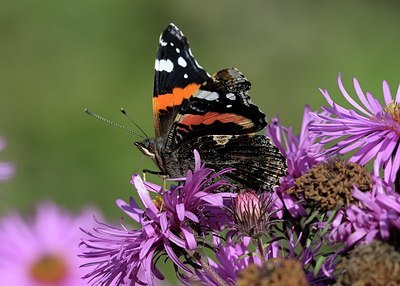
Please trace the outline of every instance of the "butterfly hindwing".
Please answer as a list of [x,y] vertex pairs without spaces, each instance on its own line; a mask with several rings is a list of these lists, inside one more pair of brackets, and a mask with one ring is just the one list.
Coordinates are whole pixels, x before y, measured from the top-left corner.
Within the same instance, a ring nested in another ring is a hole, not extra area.
[[191,53],[187,39],[179,29],[174,24],[170,24],[160,36],[158,49],[156,55],[153,100],[153,112],[156,135],[159,138],[165,136],[169,131],[173,122],[183,103],[197,91],[202,83],[206,81],[209,77],[205,70],[199,66]]
[[232,134],[232,135],[253,133],[263,129],[267,124],[264,114],[260,111],[258,107],[251,102],[249,94],[250,83],[243,74],[235,68],[230,68],[222,70],[210,77],[190,99],[183,105],[176,118],[170,134],[169,138],[174,140],[169,144],[172,146],[178,146],[193,138],[205,135],[211,135]]
[[281,177],[285,175],[286,171],[286,160],[278,148],[274,146],[269,138],[262,135],[206,135],[191,140],[177,150],[176,154],[179,161],[184,162],[192,161],[188,159],[193,157],[192,150],[197,149],[203,161],[209,167],[218,170],[230,167],[236,169],[230,173],[224,174],[227,178],[249,188],[259,191],[272,191],[273,186],[278,184]]

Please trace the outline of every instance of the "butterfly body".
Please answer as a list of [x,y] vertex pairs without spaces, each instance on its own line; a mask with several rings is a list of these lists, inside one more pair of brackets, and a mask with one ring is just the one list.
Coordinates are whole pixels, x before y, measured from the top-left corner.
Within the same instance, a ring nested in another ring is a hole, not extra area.
[[286,161],[284,157],[276,147],[272,145],[268,137],[254,134],[268,125],[264,114],[250,100],[249,92],[251,84],[242,73],[235,68],[224,69],[211,76],[200,67],[191,52],[186,38],[175,25],[170,24],[165,31],[161,34],[155,64],[155,76],[153,100],[153,110],[156,138],[134,143],[145,155],[151,157],[162,173],[171,177],[184,177],[188,169],[192,169],[194,165],[193,150],[196,149],[207,166],[218,170],[233,166],[234,172],[224,175],[230,180],[257,191],[271,191],[273,186],[277,184],[286,171]]

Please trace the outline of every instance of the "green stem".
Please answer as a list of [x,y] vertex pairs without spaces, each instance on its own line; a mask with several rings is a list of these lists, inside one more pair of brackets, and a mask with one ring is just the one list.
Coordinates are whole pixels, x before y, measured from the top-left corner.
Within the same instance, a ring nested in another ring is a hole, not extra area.
[[256,241],[257,239],[257,247],[262,260],[265,261],[266,259],[265,260],[265,255],[263,245],[261,238],[257,238]]

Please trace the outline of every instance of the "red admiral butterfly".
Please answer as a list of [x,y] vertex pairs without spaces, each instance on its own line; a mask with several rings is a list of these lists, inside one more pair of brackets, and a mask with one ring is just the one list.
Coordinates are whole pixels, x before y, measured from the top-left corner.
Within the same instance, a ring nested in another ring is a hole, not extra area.
[[230,180],[258,191],[270,191],[286,173],[286,160],[279,150],[271,143],[270,139],[262,135],[256,135],[255,132],[262,130],[267,124],[264,114],[251,101],[248,93],[251,84],[235,67],[222,70],[211,76],[200,66],[194,58],[189,47],[187,39],[183,34],[174,24],[170,24],[160,36],[158,50],[156,55],[153,103],[153,112],[156,138],[134,143],[143,153],[151,158],[162,172],[153,172],[175,177],[183,177],[188,169],[194,167],[193,150],[197,150],[206,166],[218,170],[229,167],[235,168],[234,172],[224,175]]

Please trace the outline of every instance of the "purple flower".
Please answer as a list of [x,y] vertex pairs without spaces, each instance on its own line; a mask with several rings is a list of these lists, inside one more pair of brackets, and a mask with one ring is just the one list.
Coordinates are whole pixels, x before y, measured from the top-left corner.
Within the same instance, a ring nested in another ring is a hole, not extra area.
[[326,138],[320,143],[328,143],[340,139],[338,143],[332,146],[328,151],[333,154],[345,154],[351,151],[356,151],[349,160],[363,165],[374,159],[375,169],[384,167],[384,177],[387,182],[394,182],[395,178],[400,166],[400,150],[397,145],[400,139],[400,89],[397,90],[395,100],[393,97],[386,81],[383,81],[383,93],[386,106],[382,106],[376,98],[368,92],[363,92],[358,81],[354,78],[353,82],[356,93],[361,104],[357,103],[348,93],[345,89],[342,83],[340,73],[338,79],[338,85],[344,97],[356,110],[347,109],[339,105],[332,100],[327,90],[320,90],[331,107],[322,107],[327,114],[317,114],[315,115],[326,122],[312,124],[310,130],[318,133]]
[[[14,175],[15,171],[15,167],[13,164],[6,162],[0,162],[0,181],[5,181],[9,179]],[[4,138],[0,137],[0,151],[1,151],[5,148],[6,144],[6,140]]]
[[342,242],[350,246],[356,244],[365,244],[369,243],[373,240],[382,240],[387,241],[392,239],[394,240],[398,239],[397,235],[400,229],[400,195],[396,193],[384,182],[375,176],[373,190],[369,192],[362,192],[355,188],[353,192],[353,196],[358,202],[340,210],[336,215],[332,223],[330,231],[330,240],[333,242]]
[[317,134],[311,133],[309,131],[309,127],[313,120],[310,114],[310,110],[309,106],[305,106],[303,116],[301,131],[299,135],[294,135],[291,127],[285,127],[280,123],[279,118],[273,118],[271,123],[268,125],[267,134],[275,145],[276,145],[286,158],[288,167],[287,174],[282,180],[280,186],[275,189],[276,192],[283,202],[289,213],[294,217],[299,216],[297,215],[305,216],[305,211],[296,198],[286,193],[288,189],[294,186],[294,180],[307,173],[305,172],[318,163],[326,159],[326,156],[323,155],[324,151],[322,144],[317,142],[318,138]]
[[70,214],[59,209],[56,205],[49,203],[45,203],[38,206],[36,210],[36,215],[28,220],[24,220],[19,214],[15,213],[10,214],[3,217],[0,222],[0,285],[46,286],[52,285],[63,286],[78,285],[87,285],[81,278],[93,268],[85,269],[78,268],[83,261],[82,259],[78,257],[79,250],[78,246],[81,240],[85,235],[80,231],[79,226],[90,227],[93,225],[93,214],[94,210],[87,209],[79,215],[74,217]]
[[[235,282],[238,272],[254,262],[259,266],[262,262],[260,257],[256,255],[252,256],[249,247],[251,240],[248,236],[236,241],[229,232],[224,242],[220,237],[216,236],[213,237],[213,241],[215,252],[215,261],[208,257],[208,263],[218,275],[221,278],[229,285],[235,285]],[[193,285],[193,282],[202,282],[203,285],[219,286],[213,278],[203,269],[200,268],[195,270],[195,275],[189,275],[183,278],[182,281],[185,285]]]
[[[154,278],[162,280],[163,276],[157,268],[155,263],[161,255],[167,255],[180,270],[188,274],[192,273],[191,269],[179,259],[182,255],[194,252],[198,248],[197,240],[198,236],[205,236],[208,231],[222,229],[230,218],[223,210],[224,202],[236,195],[231,193],[212,193],[222,186],[227,186],[227,181],[215,181],[219,176],[229,171],[228,169],[215,173],[210,169],[201,164],[199,154],[195,150],[195,172],[188,171],[184,184],[167,191],[157,185],[142,181],[138,175],[134,175],[131,182],[136,188],[142,204],[143,210],[132,197],[128,203],[118,199],[117,204],[128,216],[141,225],[139,230],[131,230],[124,226],[117,228],[100,223],[92,232],[86,232],[92,237],[82,243],[90,250],[83,252],[82,256],[91,261],[85,265],[96,265],[96,269],[86,277],[95,285],[108,285],[112,283],[119,285],[138,283],[154,285]],[[151,198],[150,193],[156,194],[156,199]],[[144,274],[144,278],[139,277],[140,272]]]
[[[334,259],[337,257],[332,255],[326,259],[315,269],[316,265],[312,266],[326,251],[322,249],[323,243],[317,239],[311,240],[308,246],[303,247],[300,242],[301,240],[301,234],[296,238],[293,230],[289,231],[290,237],[286,240],[279,240],[268,244],[263,258],[251,251],[250,246],[251,239],[247,236],[237,240],[232,236],[233,232],[228,233],[224,241],[218,237],[214,237],[215,260],[208,257],[208,262],[218,276],[228,284],[234,286],[239,272],[252,264],[262,266],[263,262],[275,258],[291,259],[299,261],[302,266],[310,285],[326,285],[326,282],[332,280],[335,267]],[[201,285],[219,285],[208,271],[200,268],[196,270],[196,276],[193,275],[185,277],[182,281],[184,284],[189,285],[196,281],[201,283]]]

